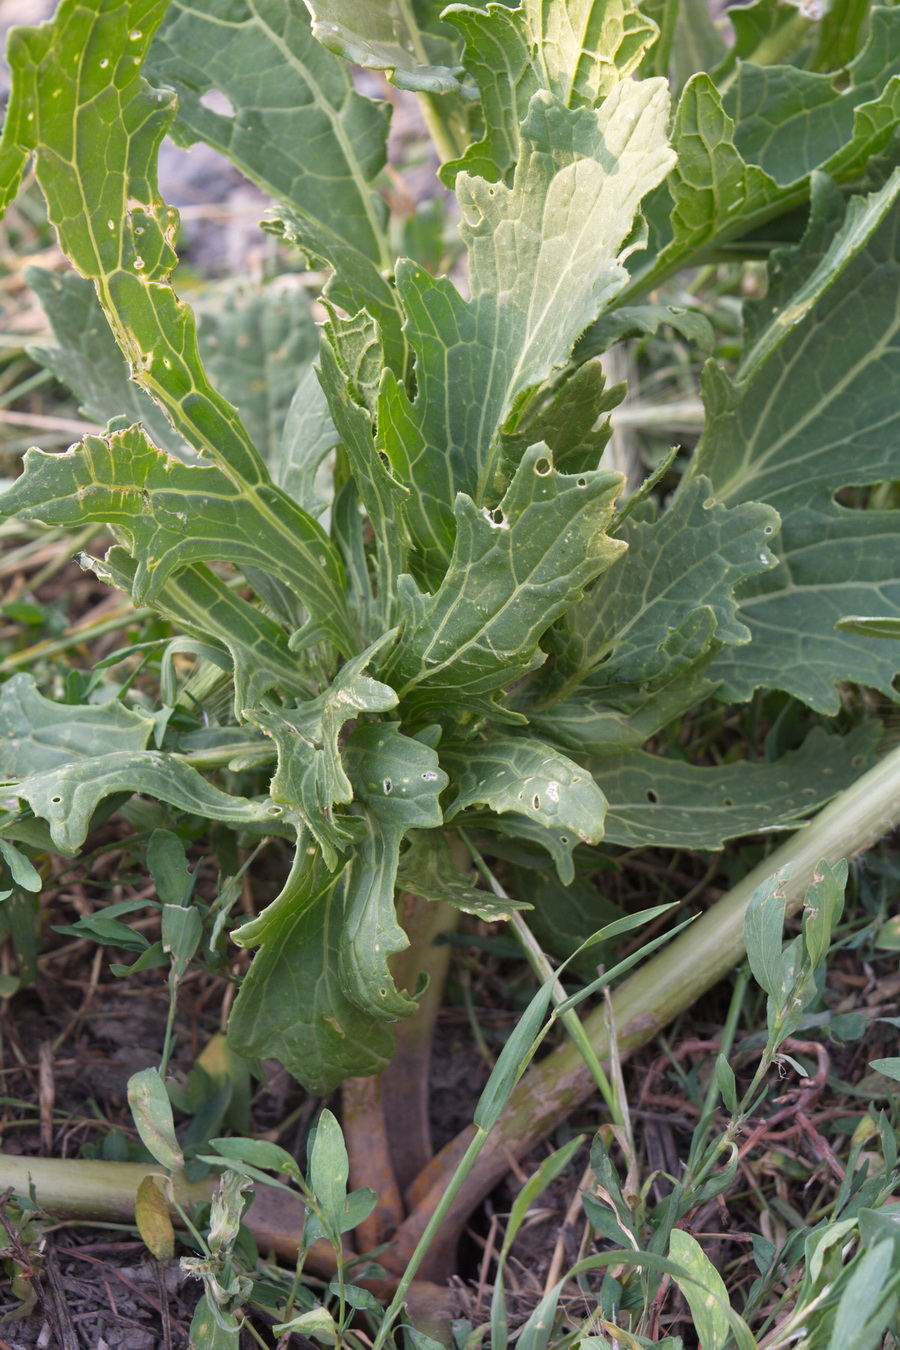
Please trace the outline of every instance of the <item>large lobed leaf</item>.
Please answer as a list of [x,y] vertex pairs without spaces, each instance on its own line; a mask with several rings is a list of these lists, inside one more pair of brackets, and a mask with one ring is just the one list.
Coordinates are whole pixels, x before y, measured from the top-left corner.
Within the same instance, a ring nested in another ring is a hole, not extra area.
[[290,877],[280,895],[260,916],[232,935],[240,944],[261,946],[242,984],[229,1019],[228,1039],[235,1051],[250,1058],[277,1057],[309,1092],[328,1094],[346,1077],[381,1072],[393,1054],[394,1038],[389,1028],[358,1008],[343,992],[337,970],[341,946],[343,908],[338,890],[339,877],[329,872],[318,850],[307,851],[301,839]]
[[684,484],[658,520],[626,519],[616,536],[629,546],[611,573],[567,613],[554,640],[556,670],[572,685],[590,676],[590,694],[669,679],[685,662],[686,647],[692,662],[703,655],[712,639],[721,644],[740,645],[748,643],[751,633],[738,617],[734,590],[741,582],[772,567],[776,561],[767,547],[780,526],[777,512],[757,502],[729,510],[712,496],[710,482],[699,475]]
[[449,783],[433,748],[402,734],[396,724],[382,723],[359,727],[346,742],[345,761],[356,799],[363,804],[364,835],[342,876],[344,900],[344,926],[339,964],[342,988],[350,1000],[376,1018],[390,1023],[415,1012],[415,1000],[395,987],[388,963],[390,957],[408,946],[410,941],[396,919],[395,888],[401,844],[407,831],[438,827],[443,819],[438,799]]
[[[184,464],[151,444],[137,425],[104,438],[91,436],[62,455],[29,450],[22,474],[2,500],[4,513],[54,524],[76,526],[87,519],[109,524],[123,540],[136,561],[133,595],[139,601],[154,601],[167,581],[190,564],[225,559],[242,566],[251,565],[282,580],[321,622],[321,629],[348,651],[355,640],[346,618],[341,567],[328,537],[314,520],[300,511],[279,489],[264,485],[252,492],[216,465]],[[283,546],[286,536],[293,541],[289,550]],[[303,534],[294,533],[299,520]]]
[[356,729],[345,747],[345,768],[357,799],[361,837],[351,859],[335,874],[328,871],[321,849],[305,847],[308,836],[301,833],[291,876],[278,899],[234,936],[243,945],[261,945],[244,981],[229,1023],[229,1037],[235,1049],[250,1056],[275,1054],[310,1091],[328,1093],[345,1077],[378,1072],[392,1056],[394,1040],[386,1024],[408,1016],[416,1009],[415,999],[395,987],[388,965],[388,957],[408,946],[408,938],[396,920],[394,896],[401,843],[407,831],[438,827],[442,819],[438,799],[448,782],[432,749],[401,734],[395,724],[373,724]]
[[117,751],[111,754],[71,761],[12,784],[12,793],[27,802],[36,815],[48,821],[54,846],[60,853],[75,854],[84,842],[97,806],[106,798],[118,793],[143,793],[174,806],[181,811],[232,825],[266,827],[282,815],[282,808],[265,801],[254,801],[220,790],[175,755],[157,751]]
[[0,743],[3,747],[2,772],[11,779],[24,778],[31,774],[61,767],[71,760],[143,749],[153,733],[154,719],[117,701],[100,705],[75,705],[59,704],[41,695],[31,674],[19,673],[11,677],[0,689]]
[[[163,201],[157,187],[155,161],[158,146],[173,116],[173,95],[149,87],[139,69],[165,9],[164,0],[99,0],[95,10],[85,10],[74,0],[64,0],[51,23],[12,31],[9,48],[13,87],[0,148],[0,209],[15,195],[28,154],[35,152],[35,170],[61,243],[77,269],[95,282],[100,301],[136,381],[162,405],[178,433],[193,449],[210,458],[231,495],[267,524],[278,556],[306,593],[301,600],[347,653],[355,648],[355,635],[346,614],[341,563],[330,540],[307,514],[273,484],[235,409],[209,383],[200,360],[194,319],[167,282],[177,258],[172,247],[178,214]],[[61,487],[47,483],[48,498],[58,500],[72,465],[61,458]],[[195,522],[184,517],[179,526],[194,532]],[[140,489],[126,479],[125,490]],[[127,472],[119,465],[112,476]]]
[[594,775],[607,798],[606,839],[628,847],[685,847],[711,850],[721,848],[728,839],[768,830],[795,828],[798,822],[852,784],[872,762],[880,733],[879,725],[867,722],[845,737],[830,735],[821,728],[813,728],[801,747],[772,762],[742,762],[712,767],[694,765],[641,752],[591,763]]
[[516,8],[496,3],[481,7],[453,3],[444,12],[444,19],[458,30],[465,42],[465,67],[478,86],[485,134],[460,157],[444,165],[440,174],[449,186],[461,170],[491,180],[504,179],[520,157],[520,124],[525,120],[531,98],[539,90],[545,90],[566,107],[594,106],[623,79],[633,74],[649,44],[655,39],[658,27],[627,0],[559,0],[549,5],[538,0],[525,0]]
[[597,470],[577,476],[557,472],[545,447],[537,444],[525,454],[505,495],[495,510],[480,509],[465,493],[457,497],[455,542],[452,559],[440,586],[432,596],[421,593],[411,578],[405,578],[402,598],[409,619],[396,649],[385,666],[385,676],[416,716],[442,717],[449,707],[491,709],[490,695],[532,669],[544,659],[537,646],[543,633],[581,594],[586,584],[606,569],[625,547],[605,534],[622,477]]
[[182,145],[202,140],[229,157],[242,172],[284,206],[284,229],[313,263],[336,269],[328,294],[352,314],[364,306],[381,322],[387,361],[403,373],[404,347],[396,298],[387,277],[394,262],[387,243],[385,205],[374,190],[374,180],[385,165],[389,107],[356,94],[347,65],[317,43],[302,5],[284,0],[232,0],[224,13],[216,0],[188,4],[174,0],[150,52],[147,68],[152,77],[176,89],[179,113],[171,131]]
[[269,826],[284,810],[267,800],[256,802],[221,791],[175,755],[144,749],[154,730],[154,720],[117,702],[96,706],[59,705],[40,695],[31,676],[20,674],[11,678],[0,692],[0,743],[4,745],[3,772],[7,794],[28,803],[35,815],[48,822],[53,846],[61,853],[75,853],[83,843],[98,805],[106,798],[121,793],[145,792],[182,810],[236,825]]
[[751,318],[750,344],[735,383],[710,366],[704,388],[709,420],[690,471],[708,476],[716,499],[728,505],[760,499],[776,507],[782,519],[778,568],[744,586],[739,614],[754,638],[748,646],[723,650],[711,668],[729,698],[747,699],[757,686],[781,687],[823,713],[839,710],[836,682],[850,679],[892,695],[899,664],[896,644],[834,630],[836,621],[849,613],[900,615],[900,532],[896,510],[854,509],[838,500],[840,492],[900,477],[900,314],[897,303],[900,169],[879,192],[852,202],[840,226],[841,197],[825,179],[817,184],[809,233],[799,249],[775,258],[769,297]]
[[412,489],[406,512],[412,536],[422,556],[418,567],[429,584],[439,580],[449,563],[455,532],[453,513],[457,491],[467,492],[477,506],[495,505],[506,487],[502,427],[539,384],[567,359],[575,339],[626,283],[623,260],[642,197],[663,177],[674,161],[666,139],[668,96],[663,81],[620,82],[599,109],[568,109],[544,91],[534,95],[521,130],[523,149],[510,186],[460,174],[455,185],[463,216],[462,232],[469,251],[471,299],[465,302],[447,279],[434,279],[416,264],[401,262],[396,281],[407,318],[407,335],[417,357],[415,400],[388,371],[378,409],[379,442],[397,478]]
[[497,739],[443,750],[440,761],[451,771],[456,794],[444,817],[449,820],[471,807],[486,806],[499,814],[515,812],[550,830],[572,835],[580,842],[593,844],[602,840],[607,803],[605,798],[588,773],[552,747],[533,737],[498,737]]
[[808,198],[811,173],[818,168],[840,181],[858,181],[870,158],[889,150],[900,116],[900,12],[895,8],[873,7],[867,44],[848,68],[846,82],[791,66],[761,67],[742,62],[724,101],[710,76],[700,72],[688,82],[677,109],[671,138],[679,159],[674,172],[646,204],[651,227],[650,246],[629,290],[635,294],[651,287],[705,249],[719,246]]

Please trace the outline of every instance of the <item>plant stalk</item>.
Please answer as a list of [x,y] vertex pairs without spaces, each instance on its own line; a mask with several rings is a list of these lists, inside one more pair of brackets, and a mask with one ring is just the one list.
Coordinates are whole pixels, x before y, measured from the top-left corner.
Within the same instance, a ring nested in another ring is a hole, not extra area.
[[[727,974],[744,956],[743,926],[745,911],[754,892],[774,871],[793,862],[793,873],[784,887],[789,911],[799,906],[821,858],[833,865],[868,848],[900,822],[900,748],[893,751],[770,855],[723,898],[616,990],[611,1001],[622,1057],[640,1047]],[[473,1209],[503,1177],[512,1161],[524,1157],[594,1091],[594,1081],[576,1046],[568,1040],[525,1073],[461,1188],[421,1269],[421,1279],[439,1279],[453,1267],[457,1239]],[[471,1126],[449,1143],[420,1177],[423,1199],[398,1231],[394,1247],[384,1260],[394,1271],[402,1271],[443,1195],[449,1179],[475,1135]],[[610,1054],[602,1005],[584,1018],[583,1027],[601,1060]]]
[[[134,1224],[135,1201],[139,1184],[148,1175],[167,1176],[157,1165],[88,1160],[51,1159],[0,1154],[0,1192],[10,1189],[27,1196],[32,1185],[40,1208],[57,1219]],[[296,1259],[306,1211],[297,1196],[260,1185],[244,1220],[261,1249],[291,1261]],[[210,1201],[219,1177],[215,1174],[196,1184],[177,1174],[171,1177],[176,1201],[185,1209]],[[334,1278],[337,1268],[333,1250],[327,1242],[317,1241],[310,1250],[306,1266],[324,1278]]]
[[385,1098],[392,1105],[387,1120],[387,1131],[396,1179],[403,1193],[433,1155],[429,1114],[430,1095],[429,1082],[433,1037],[453,950],[449,943],[437,944],[440,934],[456,932],[461,918],[460,910],[444,902],[427,901],[403,892],[398,906],[400,920],[410,939],[410,947],[393,960],[393,975],[398,986],[413,989],[423,973],[428,976],[428,987],[422,995],[414,1015],[396,1026],[397,1052],[381,1076]]
[[349,1182],[352,1189],[369,1186],[378,1198],[372,1213],[354,1230],[359,1251],[371,1250],[390,1238],[403,1219],[405,1212],[401,1195],[391,1158],[381,1076],[347,1078],[342,1085],[342,1126],[350,1164]]

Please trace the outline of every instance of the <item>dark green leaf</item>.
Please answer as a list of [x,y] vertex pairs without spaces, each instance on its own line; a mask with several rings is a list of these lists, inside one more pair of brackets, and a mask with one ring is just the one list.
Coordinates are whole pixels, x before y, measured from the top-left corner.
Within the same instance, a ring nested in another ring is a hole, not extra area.
[[193,891],[196,878],[189,870],[184,845],[177,835],[166,829],[153,830],[147,845],[147,866],[153,879],[159,901],[164,905],[182,906],[187,904]]
[[203,931],[202,919],[197,908],[168,904],[162,908],[161,938],[164,951],[170,954],[173,978],[177,981],[182,978],[202,939]]
[[851,784],[870,763],[879,735],[878,727],[865,723],[847,737],[830,736],[821,728],[813,728],[801,748],[772,763],[742,761],[717,767],[697,766],[640,752],[599,760],[592,766],[597,781],[608,800],[606,839],[631,847],[647,845],[719,849],[727,839],[762,830],[794,827],[801,819]]
[[230,1161],[245,1161],[258,1168],[289,1175],[296,1175],[298,1171],[297,1163],[291,1154],[279,1146],[267,1140],[236,1138],[214,1138],[208,1142],[224,1158]]
[[295,707],[257,709],[250,714],[251,720],[270,736],[278,745],[278,768],[269,788],[273,800],[295,811],[322,848],[328,867],[335,868],[338,850],[344,851],[353,836],[350,821],[333,812],[334,805],[350,803],[354,793],[342,765],[339,740],[345,722],[360,715],[393,709],[398,699],[392,688],[362,673],[378,652],[394,637],[391,632],[360,655],[342,666],[330,688],[315,699]]
[[847,860],[840,860],[833,869],[823,858],[817,866],[815,876],[805,895],[803,917],[803,940],[813,971],[817,970],[823,963],[830,947],[834,928],[840,920],[843,910],[848,871]]
[[471,806],[486,806],[499,813],[514,811],[552,830],[573,834],[581,842],[595,844],[602,838],[606,799],[588,773],[552,748],[532,738],[503,737],[490,741],[470,743],[458,750],[448,749],[441,752],[441,762],[448,770],[457,793],[446,813],[448,821]]
[[317,1122],[309,1155],[308,1180],[311,1189],[321,1207],[325,1221],[334,1233],[340,1233],[346,1198],[349,1169],[349,1159],[340,1126],[332,1113],[324,1108]]
[[744,921],[744,939],[749,966],[758,984],[773,999],[778,1000],[784,993],[784,965],[782,957],[784,920],[786,903],[783,885],[792,872],[790,866],[779,870],[757,888],[748,905]]
[[673,82],[677,89],[683,88],[690,76],[699,71],[713,71],[719,64],[725,54],[726,49],[721,30],[721,21],[716,18],[707,0],[681,0],[677,5],[674,41],[672,47]]
[[20,673],[11,677],[0,690],[0,742],[3,746],[3,773],[10,778],[24,778],[32,774],[64,767],[76,759],[143,749],[152,734],[154,722],[144,714],[127,708],[117,700],[98,705],[66,705],[42,697],[31,674]]
[[860,35],[864,31],[870,8],[868,0],[833,0],[825,10],[818,27],[818,39],[814,61],[815,70],[824,71],[834,71],[846,66],[857,53]]
[[[189,4],[174,0],[152,49],[147,67],[155,79],[177,90],[179,112],[172,132],[185,146],[201,140],[227,156],[247,176],[284,206],[284,230],[313,263],[337,269],[328,294],[351,314],[365,306],[381,322],[387,360],[402,373],[404,347],[395,295],[385,277],[394,263],[387,246],[385,206],[374,191],[374,181],[385,164],[389,107],[356,94],[347,66],[315,41],[303,6],[283,0],[233,0],[224,14],[215,0]],[[225,100],[218,112],[211,96],[213,91]]]
[[440,826],[443,820],[438,798],[448,783],[434,750],[402,734],[396,724],[382,723],[359,727],[349,739],[344,750],[346,767],[356,798],[364,804],[365,833],[340,879],[344,897],[344,931],[339,962],[341,985],[350,1000],[370,1015],[390,1022],[411,1015],[416,1001],[395,987],[388,965],[389,957],[409,946],[409,938],[397,922],[394,896],[400,845],[407,830]]
[[0,838],[0,855],[5,863],[14,884],[27,891],[35,893],[39,892],[43,885],[41,876],[28,857],[9,840]]
[[818,184],[803,268],[799,253],[775,260],[773,288],[759,319],[752,315],[752,342],[735,385],[711,367],[705,381],[708,426],[689,472],[706,474],[716,498],[726,504],[763,500],[776,508],[782,519],[779,568],[745,587],[739,613],[754,637],[748,646],[723,650],[709,672],[724,679],[724,697],[746,699],[758,685],[781,687],[820,711],[835,712],[839,705],[835,682],[852,680],[878,688],[891,698],[900,659],[895,642],[860,638],[834,630],[836,621],[848,613],[900,615],[900,534],[896,510],[853,510],[835,500],[840,490],[900,476],[900,356],[896,338],[900,322],[894,302],[900,169],[878,193],[851,203],[844,223],[828,245],[828,226],[836,227],[840,200],[826,182]]
[[[684,643],[686,663],[672,679],[651,690],[620,688],[594,691],[588,682],[570,698],[537,711],[526,705],[529,723],[539,734],[566,749],[582,755],[600,756],[621,754],[638,749],[653,735],[697,703],[715,692],[717,684],[704,678],[704,673],[714,654],[715,644],[709,645],[698,658],[689,659],[692,648],[708,644],[712,622],[705,626],[697,624],[695,644]],[[711,611],[701,611],[701,615],[712,619]],[[671,655],[674,643],[667,643]]]
[[567,377],[534,397],[513,426],[501,431],[501,473],[504,480],[511,479],[526,450],[536,443],[544,443],[550,451],[555,465],[560,471],[577,474],[595,469],[611,434],[608,413],[621,402],[626,387],[622,384],[606,389],[604,372],[599,362],[588,361],[573,370]]
[[[756,502],[730,512],[713,497],[708,480],[697,477],[684,485],[668,508],[657,521],[626,520],[618,533],[629,549],[607,576],[566,614],[558,636],[554,634],[558,668],[581,680],[594,668],[591,690],[656,682],[673,676],[702,657],[713,637],[721,644],[747,644],[750,630],[738,619],[734,588],[749,577],[772,568],[775,562],[768,545],[780,526],[776,512]],[[712,612],[711,626],[704,611]]]
[[562,884],[554,871],[550,869],[535,870],[522,868],[515,871],[515,893],[529,898],[533,908],[527,919],[530,929],[546,951],[560,960],[570,958],[566,969],[586,982],[596,977],[599,964],[607,965],[613,949],[602,942],[593,944],[577,955],[573,955],[597,930],[598,926],[621,917],[621,909],[603,894],[602,889],[588,878],[578,877],[568,886]]
[[332,1091],[344,1078],[381,1072],[393,1053],[394,1037],[387,1027],[353,1005],[343,993],[337,969],[343,942],[343,903],[336,894],[339,879],[329,873],[317,850],[309,854],[301,842],[290,877],[279,897],[256,919],[231,935],[242,946],[261,944],[234,1004],[228,1027],[229,1044],[247,1058],[274,1056],[311,1092],[322,1096]]
[[266,801],[255,802],[221,791],[206,780],[194,769],[173,755],[152,751],[120,751],[92,758],[74,759],[51,769],[29,775],[13,785],[14,794],[28,803],[34,813],[48,821],[55,847],[62,853],[73,854],[85,840],[95,809],[104,798],[114,794],[139,792],[166,802],[181,810],[237,825],[244,824],[270,825],[282,815],[283,808]]
[[743,62],[723,102],[735,125],[735,147],[746,163],[756,165],[782,188],[795,185],[817,168],[841,176],[851,162],[858,173],[868,157],[883,150],[891,139],[900,107],[900,20],[889,8],[879,6],[872,11],[870,36],[865,48],[848,69],[847,83],[835,82],[830,74],[819,74],[788,65],[766,67]]
[[386,666],[386,677],[402,697],[440,709],[450,696],[463,705],[476,695],[486,695],[524,674],[542,661],[537,642],[552,622],[578,598],[587,583],[606,569],[624,547],[604,534],[621,481],[620,476],[597,471],[577,477],[557,472],[546,449],[538,444],[526,452],[501,503],[494,511],[482,510],[464,493],[456,501],[456,538],[451,565],[435,595],[425,596],[409,581],[403,596],[409,619],[398,646]]

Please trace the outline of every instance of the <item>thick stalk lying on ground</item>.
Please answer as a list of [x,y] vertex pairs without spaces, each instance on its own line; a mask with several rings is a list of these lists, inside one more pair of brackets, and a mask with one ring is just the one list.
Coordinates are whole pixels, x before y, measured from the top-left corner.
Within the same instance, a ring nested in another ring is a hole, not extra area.
[[[134,1223],[136,1194],[140,1183],[148,1175],[166,1176],[159,1166],[129,1163],[0,1155],[0,1191],[27,1195],[33,1185],[38,1204],[52,1217],[62,1220]],[[259,1186],[244,1219],[262,1252],[272,1251],[289,1262],[295,1261],[305,1216],[304,1206],[296,1196]],[[194,1184],[176,1175],[172,1177],[177,1202],[187,1208],[210,1201],[217,1179],[216,1175]],[[308,1268],[322,1277],[333,1278],[337,1268],[331,1246],[321,1240],[312,1246],[307,1261]]]
[[[832,865],[871,846],[900,822],[900,749],[896,749],[831,803],[805,827],[795,833],[716,904],[616,990],[612,1000],[619,1054],[626,1055],[644,1044],[721,979],[744,957],[743,925],[746,908],[756,888],[776,870],[793,863],[793,874],[784,887],[789,909],[799,907],[817,864],[824,858]],[[463,1185],[435,1243],[418,1273],[421,1279],[441,1280],[454,1270],[455,1244],[471,1212],[509,1170],[510,1161],[523,1158],[595,1090],[592,1076],[572,1041],[568,1041],[526,1071]],[[416,1182],[416,1192],[424,1196],[396,1234],[395,1243],[381,1261],[396,1273],[401,1273],[473,1135],[471,1126],[443,1149]],[[584,1027],[601,1060],[610,1053],[602,1005],[584,1018]]]
[[[131,1163],[0,1155],[0,1195],[8,1190],[27,1196],[32,1186],[40,1207],[58,1220],[116,1222],[134,1225],[136,1194],[145,1175],[166,1175],[158,1166]],[[306,1211],[298,1196],[260,1185],[243,1219],[264,1256],[273,1253],[288,1265],[295,1264]],[[446,1304],[446,1291],[419,1279],[411,1285],[406,1302],[416,1325],[435,1334],[449,1322],[450,1311]],[[215,1187],[216,1176],[194,1184],[176,1175],[173,1180],[177,1202],[187,1208],[209,1201]],[[305,1269],[324,1279],[333,1279],[337,1270],[334,1251],[326,1241],[316,1241],[307,1254]],[[376,1296],[388,1300],[396,1287],[396,1279],[364,1281]]]

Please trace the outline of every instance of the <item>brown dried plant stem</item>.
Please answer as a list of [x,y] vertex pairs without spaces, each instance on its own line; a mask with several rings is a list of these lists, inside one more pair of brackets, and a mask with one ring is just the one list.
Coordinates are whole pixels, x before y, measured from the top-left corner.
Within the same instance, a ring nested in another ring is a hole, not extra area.
[[349,1159],[349,1180],[352,1190],[368,1186],[378,1198],[373,1211],[354,1231],[357,1248],[362,1251],[373,1249],[389,1238],[403,1220],[405,1210],[392,1163],[384,1107],[381,1075],[354,1077],[344,1081],[341,1092],[341,1121]]
[[434,1032],[443,997],[453,949],[449,942],[441,942],[440,937],[458,930],[461,912],[449,904],[431,902],[403,893],[399,908],[400,919],[410,938],[410,947],[398,957],[394,970],[395,980],[406,988],[413,989],[422,973],[428,976],[428,985],[413,1016],[396,1027],[397,1053],[382,1075],[385,1099],[390,1105],[387,1125],[393,1163],[399,1185],[403,1192],[433,1157],[429,1115],[430,1099],[429,1082]]
[[447,904],[427,902],[403,892],[398,901],[398,915],[411,943],[391,964],[397,986],[413,990],[425,974],[429,983],[412,1017],[396,1026],[397,1052],[383,1075],[345,1080],[342,1091],[342,1125],[350,1159],[350,1183],[353,1188],[369,1186],[379,1198],[374,1212],[356,1231],[357,1247],[363,1252],[388,1240],[406,1217],[401,1191],[432,1157],[428,1109],[429,1103],[428,1082],[434,1026],[442,1000],[451,954],[450,944],[437,944],[437,937],[458,927],[459,911]]
[[[900,823],[900,751],[898,747],[841,794],[805,827],[797,831],[723,898],[616,990],[612,999],[619,1054],[627,1055],[651,1039],[658,1031],[727,974],[744,957],[743,924],[746,908],[756,888],[778,869],[792,863],[794,872],[784,887],[789,908],[798,908],[821,858],[832,864],[866,849]],[[524,1157],[595,1091],[593,1080],[576,1046],[568,1040],[525,1073],[458,1194],[442,1228],[418,1274],[421,1279],[440,1280],[453,1271],[457,1240],[471,1212],[503,1177],[512,1163]],[[397,1273],[402,1271],[474,1134],[471,1126],[447,1145],[416,1179],[415,1190],[422,1198],[399,1230],[384,1263]],[[601,1060],[609,1055],[609,1042],[602,1005],[584,1018],[584,1027]]]

